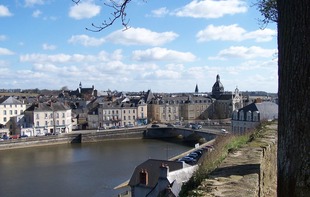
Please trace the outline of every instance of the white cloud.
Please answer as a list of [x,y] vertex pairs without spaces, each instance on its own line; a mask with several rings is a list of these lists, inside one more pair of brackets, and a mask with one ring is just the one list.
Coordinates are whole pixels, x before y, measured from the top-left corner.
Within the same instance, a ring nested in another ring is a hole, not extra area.
[[90,37],[86,35],[75,35],[71,37],[68,41],[70,43],[76,44],[80,44],[84,46],[98,46],[102,45],[105,41],[105,40],[106,39],[102,38],[97,39],[99,38]]
[[6,6],[2,5],[0,5],[0,17],[4,17],[11,16],[13,15]]
[[0,35],[0,41],[2,41],[6,40],[6,36],[4,35]]
[[264,49],[260,47],[254,46],[249,47],[249,48],[242,46],[232,46],[227,49],[221,50],[216,57],[211,57],[208,59],[216,59],[225,60],[231,58],[242,58],[246,59],[261,58],[268,58],[273,56],[276,52],[276,50],[274,49]]
[[257,43],[258,42],[266,42],[272,40],[272,38],[276,36],[277,35],[277,31],[275,30],[270,29],[266,28],[265,29],[261,29],[251,32],[249,32],[244,35],[246,39],[255,39]]
[[106,40],[117,44],[130,45],[145,45],[156,46],[160,46],[167,43],[172,41],[179,36],[177,34],[173,32],[164,32],[160,33],[154,32],[144,28],[131,28],[124,31],[123,30],[119,30],[112,33],[106,37]]
[[40,10],[35,10],[32,14],[33,17],[35,18],[39,17],[42,13]]
[[46,43],[45,42],[42,46],[43,50],[55,50],[57,47],[54,45],[50,45]]
[[53,55],[41,54],[27,54],[25,55],[21,55],[20,57],[20,61],[23,62],[33,62],[37,63],[42,62],[54,62],[63,63],[67,62],[71,60],[71,56],[66,54],[57,54]]
[[38,5],[43,5],[45,2],[46,1],[48,0],[25,0],[25,5],[26,7],[30,7],[37,4]]
[[245,13],[248,9],[245,1],[241,0],[194,0],[182,8],[176,10],[174,14],[177,16],[183,17],[204,18],[208,19],[209,18],[217,18],[222,17],[227,14],[232,15],[240,13]]
[[137,50],[132,52],[133,56],[132,58],[137,61],[164,61],[183,62],[191,62],[197,59],[196,58],[192,53],[188,52],[182,52],[171,50],[164,48],[154,47],[156,48],[153,48],[145,50]]
[[51,63],[49,64],[60,63],[64,64],[66,63],[70,63],[68,64],[75,63],[81,63],[86,64],[90,63],[90,64],[94,63],[98,63],[112,61],[117,61],[121,59],[122,59],[122,51],[120,50],[115,50],[114,52],[110,53],[104,52],[106,51],[101,51],[96,55],[71,54],[62,54],[64,53],[58,54],[52,54],[54,55],[36,53],[30,54],[21,55],[20,57],[20,61],[23,62],[29,62],[37,64],[38,63],[42,64],[42,63],[46,64]]
[[69,16],[73,18],[78,20],[87,18],[91,18],[99,14],[101,10],[101,7],[90,2],[83,2],[77,5],[74,5],[70,8],[69,12]]
[[4,48],[1,48],[0,46],[0,55],[13,55],[14,53],[8,49]]
[[151,11],[153,17],[163,17],[169,13],[169,10],[165,7],[164,7],[154,10]]
[[257,42],[264,42],[272,40],[272,38],[276,35],[276,31],[271,29],[265,28],[267,29],[253,31],[251,32],[247,32],[247,31],[236,24],[232,24],[234,25],[223,26],[225,25],[219,26],[209,25],[203,30],[199,31],[196,35],[198,42],[211,41],[215,40],[228,41],[241,41],[250,39],[254,39]]
[[166,79],[179,79],[181,77],[181,73],[177,72],[179,71],[167,70],[157,70],[155,71],[154,72],[154,73],[157,78]]

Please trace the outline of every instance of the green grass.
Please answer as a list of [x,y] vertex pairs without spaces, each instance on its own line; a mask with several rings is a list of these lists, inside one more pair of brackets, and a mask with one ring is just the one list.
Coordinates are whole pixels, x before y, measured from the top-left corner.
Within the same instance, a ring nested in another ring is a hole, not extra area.
[[260,137],[268,124],[271,124],[271,122],[264,122],[258,126],[255,130],[247,132],[246,134],[240,135],[234,135],[218,136],[216,139],[214,144],[215,150],[204,155],[202,159],[203,160],[200,166],[187,183],[184,184],[180,193],[179,194],[180,197],[188,197],[201,196],[195,189],[201,184],[203,180],[207,179],[209,174],[219,166],[229,153],[236,151],[243,146],[249,142],[251,142],[255,139]]

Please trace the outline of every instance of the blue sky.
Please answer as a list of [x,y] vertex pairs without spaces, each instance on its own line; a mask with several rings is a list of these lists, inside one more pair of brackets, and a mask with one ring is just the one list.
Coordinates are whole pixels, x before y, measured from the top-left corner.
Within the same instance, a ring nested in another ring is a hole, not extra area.
[[262,30],[258,20],[261,16],[259,12],[252,6],[255,1],[233,0],[150,0],[146,2],[142,0],[132,0],[127,9],[127,19],[129,19],[129,29],[125,31],[119,20],[112,26],[98,33],[91,32],[84,28],[91,28],[92,23],[99,24],[108,18],[113,10],[103,4],[105,0],[81,0],[80,4],[76,5],[70,0],[1,0],[0,5],[0,19],[1,23],[0,38],[0,74],[1,83],[0,88],[11,89],[19,88],[60,89],[65,86],[74,91],[81,81],[84,88],[94,85],[97,90],[140,91],[146,91],[150,89],[154,92],[193,92],[197,83],[200,92],[210,92],[218,73],[226,91],[233,91],[237,87],[242,91],[264,91],[276,93],[278,86],[277,61],[277,31],[274,23]]

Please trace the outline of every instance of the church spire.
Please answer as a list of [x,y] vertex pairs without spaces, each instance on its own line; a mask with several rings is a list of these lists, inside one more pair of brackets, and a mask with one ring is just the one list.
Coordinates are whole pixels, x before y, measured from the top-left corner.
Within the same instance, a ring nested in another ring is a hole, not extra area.
[[196,84],[195,90],[195,94],[198,94],[199,92],[198,85]]

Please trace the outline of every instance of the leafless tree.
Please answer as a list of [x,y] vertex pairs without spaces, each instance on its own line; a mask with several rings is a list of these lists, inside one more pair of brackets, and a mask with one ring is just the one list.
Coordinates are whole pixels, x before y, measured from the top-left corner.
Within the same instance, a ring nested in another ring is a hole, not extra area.
[[[104,3],[104,5],[110,8],[112,8],[111,17],[110,16],[107,20],[103,20],[103,21],[101,24],[97,25],[93,23],[91,24],[92,26],[92,28],[86,28],[87,30],[95,32],[99,32],[114,24],[115,21],[119,19],[120,21],[121,19],[122,26],[126,29],[130,28],[128,27],[129,21],[130,20],[126,19],[127,14],[126,11],[127,5],[132,1],[130,0],[125,0],[118,2],[119,1],[110,0],[110,3]],[[71,0],[76,4],[78,4],[82,1],[80,0]]]

